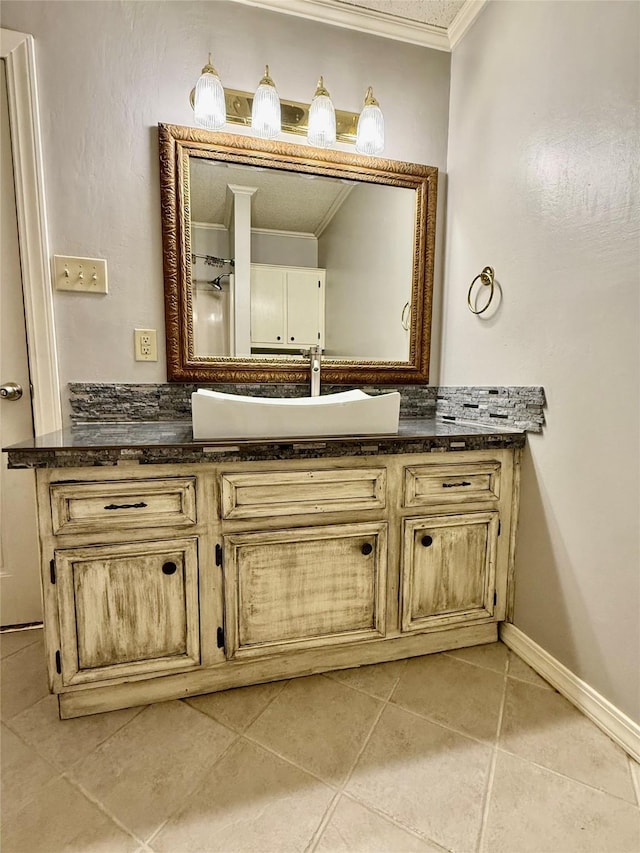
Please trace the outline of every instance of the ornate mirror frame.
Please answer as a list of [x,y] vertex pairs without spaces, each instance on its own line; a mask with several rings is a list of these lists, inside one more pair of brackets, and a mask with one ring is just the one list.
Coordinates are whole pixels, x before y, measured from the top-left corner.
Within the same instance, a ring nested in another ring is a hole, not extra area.
[[429,375],[438,168],[276,141],[265,141],[253,137],[211,132],[169,124],[159,124],[159,142],[166,332],[167,380],[178,382],[250,382],[263,383],[304,382],[308,380],[308,368],[302,358],[296,363],[276,357],[195,356],[194,349],[191,275],[190,197],[189,157],[193,157],[274,168],[408,188],[416,190],[416,213],[408,361],[370,361],[323,358],[323,381],[334,384],[394,384],[427,383]]

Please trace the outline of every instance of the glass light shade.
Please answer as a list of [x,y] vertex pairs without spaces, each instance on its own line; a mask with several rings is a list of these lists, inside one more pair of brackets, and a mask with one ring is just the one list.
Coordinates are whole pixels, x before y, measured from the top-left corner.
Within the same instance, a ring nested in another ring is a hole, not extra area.
[[264,76],[261,80],[253,99],[251,125],[252,129],[257,136],[266,139],[272,139],[281,132],[281,110],[279,97],[273,81],[269,75],[269,69],[266,65]]
[[371,156],[381,154],[384,149],[384,120],[382,112],[377,101],[373,96],[372,88],[370,86],[366,93],[364,106],[358,120],[356,143],[355,147],[358,152]]
[[323,79],[321,76],[309,110],[307,136],[308,141],[311,145],[322,148],[333,145],[336,140],[336,129],[335,110],[328,92],[324,87]]
[[195,123],[199,126],[209,130],[220,130],[226,123],[226,110],[224,90],[216,69],[211,65],[209,56],[209,63],[202,69],[202,73],[196,84],[194,103],[194,113]]

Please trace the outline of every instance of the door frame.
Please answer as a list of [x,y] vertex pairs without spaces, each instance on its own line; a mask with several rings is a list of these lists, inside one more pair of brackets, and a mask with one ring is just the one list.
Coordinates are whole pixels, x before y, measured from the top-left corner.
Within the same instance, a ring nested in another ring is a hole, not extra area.
[[49,255],[42,148],[36,79],[35,42],[31,35],[2,28],[0,32],[0,57],[6,61],[6,71],[18,230],[30,378],[32,389],[32,403],[35,435],[41,435],[60,429],[62,425],[61,399],[57,357],[52,284]]

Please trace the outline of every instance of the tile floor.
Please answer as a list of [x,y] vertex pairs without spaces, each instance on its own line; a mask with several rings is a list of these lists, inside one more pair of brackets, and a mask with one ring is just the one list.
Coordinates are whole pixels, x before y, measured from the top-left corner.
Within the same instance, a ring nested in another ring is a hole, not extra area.
[[56,700],[47,694],[40,631],[2,634],[2,853],[144,853],[187,853],[194,851],[281,853],[293,851],[390,853],[448,851],[491,853],[637,853],[640,849],[640,767],[501,643],[420,658],[253,687],[62,722],[58,720]]

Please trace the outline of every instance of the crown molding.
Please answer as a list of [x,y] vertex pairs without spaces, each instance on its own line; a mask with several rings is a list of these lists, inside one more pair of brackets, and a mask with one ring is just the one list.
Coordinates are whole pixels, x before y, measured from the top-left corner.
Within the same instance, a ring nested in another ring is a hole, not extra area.
[[449,26],[447,31],[451,50],[459,43],[488,2],[488,0],[466,0],[465,4]]
[[349,8],[335,0],[232,0],[237,2],[328,24],[447,52],[451,49],[447,29],[400,18],[384,13],[358,7]]

